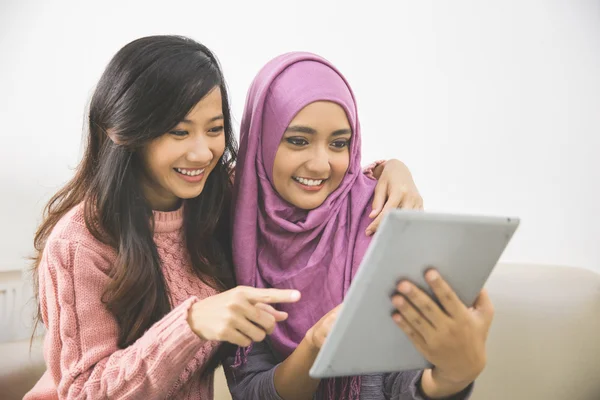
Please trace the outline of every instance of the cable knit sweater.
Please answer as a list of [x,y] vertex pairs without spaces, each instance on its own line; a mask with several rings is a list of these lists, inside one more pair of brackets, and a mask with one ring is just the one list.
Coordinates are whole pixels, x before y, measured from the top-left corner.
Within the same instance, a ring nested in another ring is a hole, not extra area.
[[109,280],[109,272],[116,258],[116,251],[97,241],[86,228],[83,216],[83,205],[71,211],[57,224],[47,242],[39,269],[39,293],[43,321],[47,329],[44,346],[44,354],[48,370],[25,399],[184,399],[213,399],[213,373],[204,373],[203,368],[216,351],[219,343],[200,340],[191,330],[187,322],[188,310],[193,303],[217,293],[192,273],[183,238],[183,208],[173,212],[154,212],[155,228],[154,238],[162,264],[163,271],[171,296],[172,311],[154,325],[132,345],[120,350],[117,345],[118,327],[116,320],[100,300]]

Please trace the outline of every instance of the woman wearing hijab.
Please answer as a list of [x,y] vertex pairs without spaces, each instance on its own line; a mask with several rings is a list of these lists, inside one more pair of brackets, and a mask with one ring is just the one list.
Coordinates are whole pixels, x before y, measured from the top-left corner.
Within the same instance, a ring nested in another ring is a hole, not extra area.
[[468,398],[473,382],[485,366],[485,342],[493,313],[493,308],[484,290],[473,308],[467,309],[435,270],[428,271],[426,278],[441,302],[443,310],[427,295],[409,282],[400,282],[398,292],[390,301],[397,311],[393,317],[399,327],[398,335],[406,334],[433,365],[432,369],[322,380],[309,378],[308,372],[335,319],[338,310],[371,240],[364,232],[370,222],[369,213],[376,182],[361,173],[360,161],[361,133],[354,96],[345,78],[327,60],[309,53],[287,53],[272,60],[260,71],[249,90],[241,130],[241,143],[236,173],[233,244],[234,263],[239,284],[261,288],[298,289],[303,295],[299,302],[279,306],[290,316],[263,342],[242,350],[226,369],[230,389],[234,398],[253,399],[392,399]]

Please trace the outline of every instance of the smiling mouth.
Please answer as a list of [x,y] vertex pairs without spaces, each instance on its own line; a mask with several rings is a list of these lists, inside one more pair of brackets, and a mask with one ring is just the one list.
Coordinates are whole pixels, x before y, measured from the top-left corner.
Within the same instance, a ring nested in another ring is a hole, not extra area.
[[292,179],[297,182],[304,186],[312,188],[318,188],[322,186],[327,180],[328,179],[312,179],[297,177],[293,176]]
[[293,177],[294,180],[306,186],[319,186],[323,184],[326,180],[327,179],[310,179],[297,177]]
[[200,175],[204,173],[205,169],[206,168],[196,169],[195,169],[175,168],[174,169],[175,171],[183,175],[186,175],[192,177]]

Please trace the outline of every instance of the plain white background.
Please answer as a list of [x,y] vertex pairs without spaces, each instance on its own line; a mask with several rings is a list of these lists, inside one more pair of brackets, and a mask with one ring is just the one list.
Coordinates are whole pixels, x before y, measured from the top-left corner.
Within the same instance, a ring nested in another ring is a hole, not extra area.
[[600,146],[600,2],[592,0],[416,1],[216,1],[110,1],[96,2],[64,1],[0,0],[0,186],[3,192],[0,201],[0,270],[23,268],[32,250],[32,237],[46,200],[59,186],[68,180],[80,157],[85,109],[104,66],[118,49],[135,38],[152,34],[185,34],[209,46],[219,56],[229,85],[234,115],[239,123],[247,88],[256,71],[273,56],[292,50],[305,50],[319,53],[334,62],[350,81],[358,97],[364,140],[363,163],[380,158],[400,158],[410,166],[429,210],[512,215],[522,217],[522,225],[504,255],[504,260],[580,266],[600,270],[600,193],[600,162],[597,156]]

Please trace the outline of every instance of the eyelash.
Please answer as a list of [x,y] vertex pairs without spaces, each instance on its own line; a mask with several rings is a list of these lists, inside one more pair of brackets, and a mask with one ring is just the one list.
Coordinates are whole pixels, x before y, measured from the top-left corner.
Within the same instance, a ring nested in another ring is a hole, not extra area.
[[[303,138],[299,138],[294,137],[290,138],[287,138],[286,141],[291,144],[295,146],[302,147],[308,145],[308,141]],[[331,143],[331,144],[336,150],[340,150],[345,148],[349,145],[350,141],[350,139],[345,139],[341,140],[337,140]]]
[[[224,126],[220,125],[222,126],[217,126],[212,128],[208,130],[209,134],[212,134],[212,136],[216,136],[222,132],[224,131]],[[168,132],[171,134],[177,137],[181,138],[186,136],[189,135],[189,132],[185,130],[175,130]]]
[[291,144],[295,146],[306,146],[308,143],[309,142],[305,140],[307,139],[301,138],[297,138],[293,137],[291,138],[287,138],[286,141]]
[[221,125],[219,126],[214,127],[209,130],[209,133],[219,134],[224,131],[224,126]]
[[188,131],[182,130],[175,130],[168,132],[172,135],[178,137],[183,137],[188,135],[189,133]]
[[333,146],[337,149],[341,149],[340,150],[345,148],[349,146],[350,142],[350,139],[345,139],[347,140],[339,140],[332,143],[332,145],[339,144],[343,145],[341,146]]

